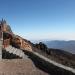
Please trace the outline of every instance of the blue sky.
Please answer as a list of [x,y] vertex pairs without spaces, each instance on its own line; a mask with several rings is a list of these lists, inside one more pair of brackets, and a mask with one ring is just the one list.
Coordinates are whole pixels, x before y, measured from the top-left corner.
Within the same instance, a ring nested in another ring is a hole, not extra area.
[[8,24],[10,24],[11,27],[14,33],[20,35],[25,38],[31,40],[39,40],[43,39],[52,40],[75,40],[75,0],[0,0],[0,19],[3,18],[7,20]]

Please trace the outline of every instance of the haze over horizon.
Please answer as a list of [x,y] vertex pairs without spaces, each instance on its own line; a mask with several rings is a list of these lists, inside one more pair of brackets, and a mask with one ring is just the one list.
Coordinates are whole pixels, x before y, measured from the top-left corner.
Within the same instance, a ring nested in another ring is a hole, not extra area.
[[75,32],[75,0],[0,0],[0,19],[2,18],[6,19],[7,23],[11,26],[12,31],[16,34],[20,35],[25,38],[31,40],[39,40],[43,39],[52,40],[75,40],[75,34],[74,36]]

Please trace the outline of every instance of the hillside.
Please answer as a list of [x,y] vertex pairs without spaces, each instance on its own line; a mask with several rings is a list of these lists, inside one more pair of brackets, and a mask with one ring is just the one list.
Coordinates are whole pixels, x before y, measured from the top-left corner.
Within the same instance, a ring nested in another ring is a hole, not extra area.
[[[59,49],[47,48],[47,47],[44,43],[40,42],[39,44],[34,44],[35,49],[33,50],[43,55],[48,58],[60,63],[64,65],[69,66],[75,68],[75,54],[70,53],[66,51]],[[37,49],[36,50],[36,48],[37,48]]]

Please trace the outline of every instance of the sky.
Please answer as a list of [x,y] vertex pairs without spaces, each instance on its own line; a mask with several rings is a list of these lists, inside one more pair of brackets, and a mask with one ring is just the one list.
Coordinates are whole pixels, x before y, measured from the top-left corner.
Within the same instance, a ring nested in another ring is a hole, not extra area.
[[75,40],[75,0],[0,0],[0,19],[4,18],[11,27],[11,28],[14,33],[23,37],[30,40]]

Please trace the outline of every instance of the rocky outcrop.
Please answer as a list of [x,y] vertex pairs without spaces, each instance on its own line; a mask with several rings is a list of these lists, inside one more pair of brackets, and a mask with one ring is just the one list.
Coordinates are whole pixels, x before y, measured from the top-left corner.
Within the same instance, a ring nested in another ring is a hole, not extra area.
[[[3,32],[3,48],[5,48],[9,46],[10,45],[15,46],[13,47],[19,48],[25,50],[32,51],[32,47],[30,43],[27,41],[26,41],[21,37],[17,35],[15,35],[11,29],[11,28],[7,23],[6,21],[2,19],[2,21],[0,21],[0,31]],[[2,36],[2,33],[1,34]]]
[[11,44],[16,47],[22,49],[29,50],[27,51],[32,51],[32,46],[26,41],[21,37],[17,35],[13,38],[12,39]]

